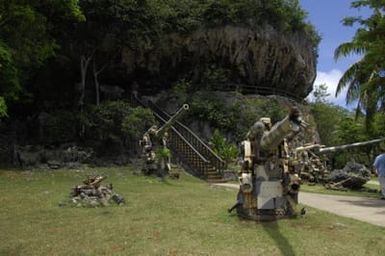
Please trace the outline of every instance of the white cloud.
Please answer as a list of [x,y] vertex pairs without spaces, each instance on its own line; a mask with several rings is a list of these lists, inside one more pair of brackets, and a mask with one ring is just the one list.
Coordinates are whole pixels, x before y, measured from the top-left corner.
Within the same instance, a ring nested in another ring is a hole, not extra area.
[[[327,91],[330,95],[326,98],[327,101],[332,103],[346,108],[345,99],[347,89],[346,88],[341,91],[337,97],[335,97],[335,94],[338,83],[343,74],[342,70],[334,69],[327,72],[317,71],[317,75],[316,79],[314,83],[314,86],[324,84],[328,87]],[[308,98],[311,102],[313,99],[312,92],[308,97]]]

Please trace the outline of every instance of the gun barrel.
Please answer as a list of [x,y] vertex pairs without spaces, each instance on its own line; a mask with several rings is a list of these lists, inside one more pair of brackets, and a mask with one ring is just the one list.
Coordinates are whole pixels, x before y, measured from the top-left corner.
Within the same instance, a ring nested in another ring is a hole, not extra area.
[[177,110],[175,114],[171,116],[171,118],[167,121],[157,130],[157,134],[161,134],[165,132],[168,129],[174,124],[176,120],[181,114],[189,109],[189,105],[187,104],[183,104],[181,108],[178,110]]
[[378,138],[380,139],[376,139],[367,141],[359,142],[337,146],[322,148],[319,151],[319,153],[325,153],[334,152],[347,149],[353,148],[361,146],[365,146],[380,143],[384,141],[385,141],[385,138]]
[[284,119],[274,125],[271,129],[271,130],[264,134],[261,140],[261,147],[266,150],[271,150],[277,147],[284,139],[285,138],[293,132],[298,132],[300,129],[300,125],[298,125],[292,122],[287,115]]

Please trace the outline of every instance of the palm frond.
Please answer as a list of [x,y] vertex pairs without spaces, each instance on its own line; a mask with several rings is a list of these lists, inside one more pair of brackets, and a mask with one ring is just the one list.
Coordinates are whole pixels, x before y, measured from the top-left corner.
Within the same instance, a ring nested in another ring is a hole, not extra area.
[[357,100],[359,100],[361,96],[361,84],[358,80],[354,79],[349,85],[348,89],[346,93],[345,101],[347,105],[356,101]]
[[355,119],[359,119],[357,118],[362,114],[361,109],[362,111],[361,101],[359,98],[355,111]]
[[354,41],[350,42],[347,42],[343,43],[336,48],[334,54],[334,59],[337,60],[341,58],[342,57],[346,57],[352,54],[356,54],[359,55],[363,54],[367,51],[367,47],[363,44],[358,43]]
[[361,68],[361,63],[360,61],[356,63],[355,63],[348,68],[340,79],[337,86],[335,96],[338,96],[345,87],[349,85],[352,81],[356,79]]

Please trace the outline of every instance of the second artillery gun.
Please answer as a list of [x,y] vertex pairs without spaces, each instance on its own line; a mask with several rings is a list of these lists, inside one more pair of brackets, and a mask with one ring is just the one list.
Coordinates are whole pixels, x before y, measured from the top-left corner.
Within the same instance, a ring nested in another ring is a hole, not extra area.
[[148,175],[154,174],[162,178],[169,174],[171,170],[170,151],[167,146],[168,142],[168,134],[167,132],[180,116],[181,114],[189,109],[189,104],[183,104],[181,108],[167,121],[160,127],[153,125],[150,129],[145,132],[142,139],[139,143],[142,147],[142,155],[144,163],[142,170],[143,174]]
[[[381,143],[381,142],[385,141],[385,138],[381,138],[377,139],[371,140],[342,145],[337,146],[325,147],[325,145],[315,144],[306,144],[302,146],[295,148],[290,162],[294,165],[300,175],[301,179],[307,181],[314,183],[324,183],[322,184],[337,182],[343,181],[338,179],[333,181],[333,174],[331,177],[331,172],[328,168],[324,160],[321,159],[321,155],[323,155],[349,149]],[[346,173],[350,169],[358,169],[360,164],[349,162],[344,169]],[[344,176],[347,182],[351,178]],[[327,187],[332,187],[335,185],[331,185]],[[367,177],[363,177],[363,179],[367,179]],[[355,178],[361,178],[356,176]]]

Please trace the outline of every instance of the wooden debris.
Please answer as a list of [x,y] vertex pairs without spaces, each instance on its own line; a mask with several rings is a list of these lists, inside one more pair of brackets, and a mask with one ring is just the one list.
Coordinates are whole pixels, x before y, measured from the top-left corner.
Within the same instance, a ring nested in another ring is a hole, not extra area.
[[125,199],[120,195],[115,193],[112,189],[113,189],[112,184],[106,185],[102,185],[101,182],[106,179],[106,176],[94,175],[95,176],[90,176],[85,180],[84,180],[82,185],[78,185],[73,188],[71,194],[71,202],[77,206],[94,207],[111,205],[109,204],[114,203],[121,205],[125,203]]

